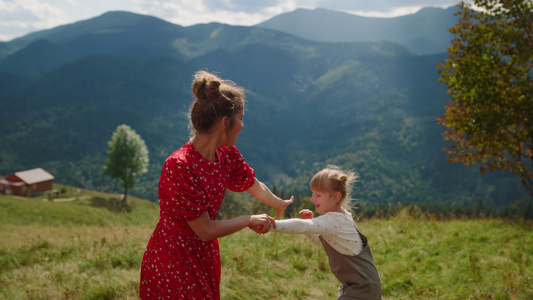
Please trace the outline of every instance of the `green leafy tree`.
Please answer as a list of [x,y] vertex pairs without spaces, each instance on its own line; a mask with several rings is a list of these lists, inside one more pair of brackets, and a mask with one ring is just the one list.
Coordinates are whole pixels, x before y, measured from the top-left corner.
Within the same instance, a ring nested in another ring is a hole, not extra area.
[[131,189],[137,182],[136,175],[146,173],[149,162],[148,151],[144,141],[136,132],[127,125],[122,124],[118,126],[113,134],[111,139],[108,143],[108,159],[103,167],[103,175],[112,177],[124,187],[124,195],[123,202],[127,201],[128,189]]
[[532,71],[533,47],[533,1],[515,0],[474,0],[474,6],[460,2],[459,22],[449,30],[455,35],[448,52],[448,60],[438,65],[442,81],[447,84],[449,94],[453,100],[446,106],[444,115],[436,119],[444,127],[443,138],[452,143],[445,150],[449,155],[448,161],[469,166],[480,164],[481,173],[503,170],[519,175],[524,185],[533,196],[533,94]]

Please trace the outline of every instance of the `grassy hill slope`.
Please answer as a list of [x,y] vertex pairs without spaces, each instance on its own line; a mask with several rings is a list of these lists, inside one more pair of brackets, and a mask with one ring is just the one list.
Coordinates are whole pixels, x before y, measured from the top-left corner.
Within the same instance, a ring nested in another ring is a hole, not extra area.
[[[128,206],[120,205],[117,195],[96,192],[63,186],[55,186],[62,193],[53,202],[47,196],[28,198],[0,196],[0,299],[137,299],[140,267],[145,247],[157,220],[158,205],[131,196]],[[439,222],[431,215],[422,215],[405,208],[390,219],[358,220],[358,227],[368,237],[382,281],[384,299],[530,299],[533,295],[533,225],[527,222],[492,219],[453,219]],[[338,283],[329,270],[327,258],[321,247],[313,245],[303,236],[273,233],[258,235],[246,229],[233,235],[219,239],[222,258],[222,299],[335,299]]]
[[23,197],[0,195],[0,225],[65,227],[86,226],[99,226],[103,227],[122,226],[139,226],[154,225],[159,217],[159,208],[157,204],[130,195],[126,204],[120,201],[120,195],[99,192],[62,185],[55,184],[54,188],[59,194],[43,195],[29,198]]

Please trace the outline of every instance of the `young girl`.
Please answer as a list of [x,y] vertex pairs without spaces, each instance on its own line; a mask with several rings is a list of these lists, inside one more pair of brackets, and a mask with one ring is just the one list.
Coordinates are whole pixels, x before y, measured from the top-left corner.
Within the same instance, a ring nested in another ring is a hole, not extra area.
[[313,177],[310,183],[312,194],[311,200],[315,206],[316,212],[322,215],[313,219],[313,213],[306,209],[300,211],[301,219],[276,220],[276,228],[271,231],[296,234],[301,233],[306,234],[313,242],[321,243],[328,256],[331,270],[341,283],[339,289],[338,299],[381,299],[381,281],[378,271],[375,266],[367,238],[359,232],[351,213],[349,196],[354,182],[357,178],[357,173],[342,170],[335,166],[328,166]]

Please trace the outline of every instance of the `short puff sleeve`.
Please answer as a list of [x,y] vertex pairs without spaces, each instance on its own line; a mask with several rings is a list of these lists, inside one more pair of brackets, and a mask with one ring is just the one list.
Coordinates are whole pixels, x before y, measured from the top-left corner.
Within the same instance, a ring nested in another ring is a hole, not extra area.
[[245,161],[239,150],[234,146],[231,147],[225,147],[220,151],[224,151],[223,155],[227,157],[229,172],[228,185],[228,189],[234,192],[242,192],[247,190],[254,184],[255,180],[255,172]]

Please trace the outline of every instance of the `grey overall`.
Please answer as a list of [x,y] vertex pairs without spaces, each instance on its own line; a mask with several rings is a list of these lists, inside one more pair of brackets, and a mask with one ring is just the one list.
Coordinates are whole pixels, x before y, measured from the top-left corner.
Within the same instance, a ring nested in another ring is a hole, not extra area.
[[382,299],[381,286],[381,280],[377,269],[375,266],[370,248],[368,244],[368,239],[358,231],[363,242],[363,249],[360,254],[353,256],[341,254],[331,246],[319,235],[320,240],[328,256],[330,267],[332,272],[341,283],[339,290],[339,295],[338,299]]

